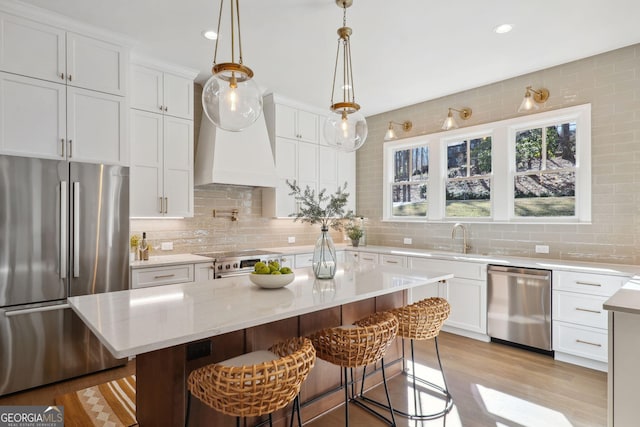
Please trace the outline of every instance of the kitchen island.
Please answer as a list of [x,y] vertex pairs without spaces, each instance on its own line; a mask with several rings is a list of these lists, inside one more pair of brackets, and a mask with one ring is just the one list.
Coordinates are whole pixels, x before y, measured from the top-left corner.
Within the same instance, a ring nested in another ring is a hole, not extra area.
[[[404,305],[406,298],[405,291],[414,287],[434,284],[454,277],[449,273],[414,271],[396,266],[343,264],[333,280],[316,280],[309,268],[294,270],[297,278],[286,287],[279,289],[261,289],[251,283],[248,276],[231,277],[207,282],[187,283],[70,298],[68,303],[115,357],[136,356],[137,392],[137,418],[140,426],[177,425],[183,424],[186,396],[186,378],[193,369],[258,349],[265,349],[275,342],[289,337],[306,335],[321,328],[350,323],[370,313]],[[336,389],[341,385],[340,370],[319,360],[301,391],[301,402],[306,403],[303,416],[308,419],[338,405],[343,397]],[[195,402],[192,414],[195,419],[206,418],[209,425],[233,425],[233,419],[214,412]],[[390,357],[400,357],[399,345],[390,348]],[[280,411],[274,419],[287,417],[287,411]]]

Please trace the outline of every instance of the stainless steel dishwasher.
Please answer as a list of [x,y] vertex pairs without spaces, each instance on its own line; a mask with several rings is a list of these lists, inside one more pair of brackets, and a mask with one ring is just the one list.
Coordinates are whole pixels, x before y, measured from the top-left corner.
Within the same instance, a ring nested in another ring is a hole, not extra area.
[[488,308],[487,313],[488,335],[495,341],[504,341],[521,345],[548,352],[552,352],[551,329],[551,271],[546,270],[488,265]]

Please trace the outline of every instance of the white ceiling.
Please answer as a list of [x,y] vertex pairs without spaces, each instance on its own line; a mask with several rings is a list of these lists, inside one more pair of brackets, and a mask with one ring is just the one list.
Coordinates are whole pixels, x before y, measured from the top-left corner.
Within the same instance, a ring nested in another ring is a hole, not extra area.
[[[356,0],[347,13],[347,24],[354,29],[351,41],[356,99],[366,116],[432,99],[640,42],[640,0],[394,0]],[[242,0],[240,4],[244,63],[254,70],[256,81],[267,90],[310,104],[328,109],[337,42],[336,29],[342,25],[342,11],[333,0]],[[203,38],[200,31],[216,28],[219,0],[24,0],[29,4],[48,9],[92,25],[123,34],[137,42],[135,49],[148,56],[200,70],[198,81],[202,83],[209,77],[214,43]],[[492,28],[503,23],[513,24],[513,31],[505,35],[495,35]],[[219,54],[219,62],[228,62],[228,33],[220,43],[225,47]]]

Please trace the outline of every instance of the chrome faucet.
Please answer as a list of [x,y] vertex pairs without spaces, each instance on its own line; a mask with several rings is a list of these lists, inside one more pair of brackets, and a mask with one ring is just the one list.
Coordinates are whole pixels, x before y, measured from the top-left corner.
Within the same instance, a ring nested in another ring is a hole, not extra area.
[[470,247],[467,242],[467,230],[465,226],[461,223],[455,223],[452,229],[452,236],[451,234],[452,239],[455,239],[456,229],[458,228],[462,229],[463,237],[463,241],[462,254],[466,254],[468,249],[470,249]]

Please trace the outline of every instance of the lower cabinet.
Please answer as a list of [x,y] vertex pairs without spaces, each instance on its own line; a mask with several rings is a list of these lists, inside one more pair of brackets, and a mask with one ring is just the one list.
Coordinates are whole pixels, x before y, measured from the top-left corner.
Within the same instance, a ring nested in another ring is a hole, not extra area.
[[451,311],[444,328],[463,335],[488,341],[486,322],[486,301],[487,295],[486,264],[479,263],[429,259],[414,257],[409,257],[407,263],[409,268],[436,271],[451,272],[455,275],[454,279],[449,279],[446,284],[430,285],[411,289],[409,295],[409,302],[414,302],[426,298],[438,296],[447,299],[451,307]]
[[144,268],[140,268],[132,270],[131,277],[131,288],[134,289],[153,286],[190,282],[194,281],[194,264],[184,264],[178,265]]
[[214,274],[214,269],[213,262],[205,262],[203,263],[198,263],[194,264],[194,268],[195,280],[196,282],[213,280],[215,279]]
[[552,312],[553,326],[553,347],[555,359],[607,372],[608,352],[608,334],[607,311],[603,309],[603,303],[623,285],[628,277],[564,271],[553,271],[553,278]]

